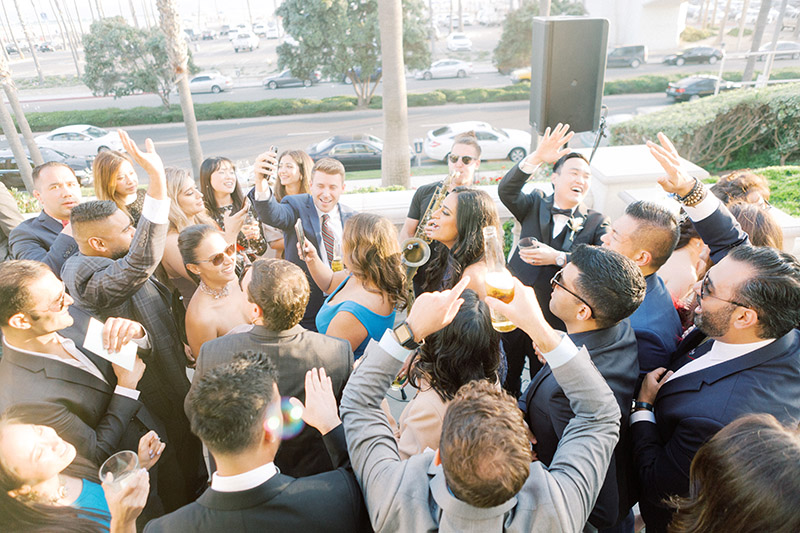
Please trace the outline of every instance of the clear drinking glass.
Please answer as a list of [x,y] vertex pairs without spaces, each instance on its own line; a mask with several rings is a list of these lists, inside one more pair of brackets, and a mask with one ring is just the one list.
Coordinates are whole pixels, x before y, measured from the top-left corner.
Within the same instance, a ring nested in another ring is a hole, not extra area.
[[112,480],[108,483],[113,489],[118,490],[124,487],[127,479],[128,480],[140,470],[138,456],[136,452],[125,450],[116,453],[109,457],[101,466],[99,472],[99,476],[101,481],[105,482],[108,474],[112,475]]

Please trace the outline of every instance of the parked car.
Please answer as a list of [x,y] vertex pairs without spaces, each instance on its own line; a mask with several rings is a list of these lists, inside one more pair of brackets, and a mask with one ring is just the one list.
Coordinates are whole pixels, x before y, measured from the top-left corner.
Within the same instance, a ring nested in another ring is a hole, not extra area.
[[668,87],[666,91],[666,95],[673,98],[677,101],[697,100],[702,97],[709,96],[714,94],[716,85],[719,79],[720,87],[720,92],[739,88],[742,84],[721,80],[718,76],[704,75],[697,75],[684,78],[675,83],[669,83]]
[[642,64],[646,62],[647,56],[647,50],[645,46],[639,45],[623,46],[614,48],[607,56],[607,67],[626,67],[637,68]]
[[253,33],[260,37],[266,37],[266,27],[264,24],[258,23],[254,25],[253,26]]
[[224,76],[218,72],[201,73],[192,78],[189,83],[191,93],[211,92],[216,94],[233,88],[232,78]]
[[[353,135],[339,135],[327,138],[308,147],[307,152],[312,159],[317,160],[324,157],[331,157],[340,161],[347,171],[357,170],[380,169],[382,153],[384,143],[380,138],[367,134],[355,134]],[[409,158],[412,164],[415,157],[413,150],[409,145]]]
[[71,125],[55,129],[49,133],[35,137],[35,142],[40,147],[52,148],[73,156],[93,156],[101,151],[109,149],[123,151],[123,147],[118,134],[90,125]]
[[216,34],[217,33],[212,30],[204,30],[201,35],[201,40],[213,40],[216,38]]
[[510,77],[513,83],[519,83],[524,81],[531,82],[531,67],[525,67],[525,68],[515,69],[510,73]]
[[474,131],[482,151],[480,159],[509,159],[516,162],[525,157],[531,144],[531,135],[527,132],[521,130],[496,128],[485,122],[467,121],[447,125],[427,132],[423,148],[426,156],[436,160],[446,160],[456,136],[467,131]]
[[48,52],[54,52],[55,50],[51,43],[47,42],[43,42],[45,43],[41,43],[37,46],[36,47],[38,51],[43,53]]
[[[349,73],[352,72],[361,80],[361,67],[356,66],[352,69],[346,73],[342,75],[342,83],[348,84],[352,84],[352,81],[349,76]],[[376,71],[372,73],[369,77],[369,81],[373,83],[381,78],[382,74],[382,68],[379,66]]]
[[447,39],[447,46],[448,50],[455,51],[468,51],[472,50],[472,42],[464,33],[454,32],[449,35]]
[[277,39],[280,37],[280,33],[278,25],[273,22],[267,24],[265,37],[268,39]]
[[[91,185],[93,181],[92,176],[92,164],[95,157],[74,157],[59,151],[49,148],[40,148],[40,152],[45,162],[58,162],[66,164],[74,171],[79,182],[83,186]],[[15,187],[19,189],[24,189],[24,184],[15,157],[10,149],[0,151],[0,181],[8,187]],[[28,164],[33,168],[34,164],[30,157],[27,147],[25,151],[27,155]]]
[[661,63],[672,65],[681,66],[687,63],[705,63],[714,64],[723,57],[723,51],[717,48],[705,46],[699,46],[686,49],[679,53],[666,56]]
[[[778,41],[775,52],[776,52],[774,59],[796,59],[800,58],[800,43],[788,41]],[[772,50],[772,43],[769,43],[762,46],[759,51],[764,52],[768,52]],[[766,59],[767,55],[757,56],[757,60],[762,61]]]
[[6,51],[8,54],[17,54],[20,52],[19,51],[16,46],[12,43],[9,43],[5,45]]
[[265,88],[274,89],[287,86],[300,85],[308,87],[320,80],[320,74],[317,72],[312,73],[310,77],[304,78],[295,77],[290,70],[287,69],[277,75],[271,76],[263,79],[262,84]]
[[238,33],[232,42],[235,52],[237,53],[241,50],[245,50],[252,51],[260,46],[259,40],[257,36],[251,33],[244,31]]
[[472,74],[473,70],[472,63],[456,59],[443,59],[435,62],[427,69],[415,72],[415,78],[429,80],[433,78],[439,78],[454,77],[463,78]]

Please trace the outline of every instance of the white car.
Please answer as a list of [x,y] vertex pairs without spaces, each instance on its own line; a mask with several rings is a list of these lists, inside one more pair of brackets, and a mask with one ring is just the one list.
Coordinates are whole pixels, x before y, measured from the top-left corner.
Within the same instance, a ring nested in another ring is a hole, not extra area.
[[443,59],[433,63],[428,69],[418,71],[415,75],[415,79],[423,79],[428,80],[435,78],[455,77],[462,78],[472,74],[473,68],[472,63],[456,59]]
[[463,33],[454,32],[450,34],[447,39],[447,46],[448,50],[455,51],[468,51],[472,50],[472,41]]
[[526,156],[531,143],[531,135],[527,132],[521,130],[497,128],[485,122],[467,121],[447,125],[427,132],[424,144],[424,152],[427,157],[437,160],[445,160],[449,153],[455,137],[463,132],[474,131],[482,151],[481,160],[508,159],[517,162]]
[[124,151],[121,141],[117,132],[112,132],[90,125],[71,125],[55,129],[47,134],[36,136],[35,141],[38,146],[52,148],[73,156],[81,156],[85,157],[94,156],[101,151],[110,149],[120,151]]
[[232,44],[236,53],[237,53],[241,50],[247,50],[252,51],[259,47],[260,43],[258,37],[252,33],[246,32],[239,32],[237,36],[232,40]]
[[229,76],[224,76],[218,72],[208,72],[198,74],[189,81],[190,91],[192,93],[210,92],[215,93],[219,93],[227,90],[231,90],[233,86],[232,80]]

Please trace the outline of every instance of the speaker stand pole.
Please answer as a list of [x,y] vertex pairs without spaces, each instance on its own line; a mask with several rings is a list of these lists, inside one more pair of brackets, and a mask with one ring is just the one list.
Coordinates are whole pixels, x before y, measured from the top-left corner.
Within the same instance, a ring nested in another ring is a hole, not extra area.
[[528,154],[535,152],[538,147],[539,141],[539,137],[538,130],[536,124],[531,124],[532,129],[531,138],[530,149]]
[[598,128],[589,161],[590,164],[598,148],[602,138],[607,136],[606,131],[607,127],[606,122],[606,117],[608,109],[604,104],[601,109],[601,114]]

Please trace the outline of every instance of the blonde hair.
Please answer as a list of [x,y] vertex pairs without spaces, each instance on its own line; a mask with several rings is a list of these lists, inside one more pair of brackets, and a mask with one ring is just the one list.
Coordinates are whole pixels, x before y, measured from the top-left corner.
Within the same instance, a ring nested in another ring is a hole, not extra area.
[[118,177],[121,166],[125,162],[133,163],[130,157],[126,154],[118,151],[108,150],[99,152],[93,163],[92,168],[94,183],[94,187],[97,198],[101,200],[110,200],[115,202],[118,208],[126,213],[129,213],[125,202],[125,198],[116,194],[117,182]]
[[165,170],[167,189],[167,193],[170,200],[169,219],[169,230],[180,233],[184,229],[195,224],[208,224],[216,227],[215,223],[205,211],[192,217],[187,216],[178,203],[178,197],[184,185],[187,181],[194,183],[190,172],[186,169],[174,167],[167,167]]

